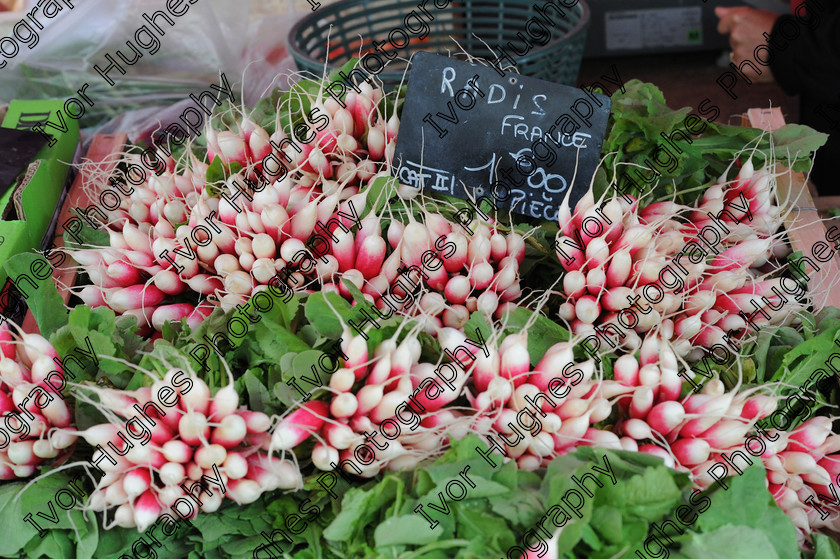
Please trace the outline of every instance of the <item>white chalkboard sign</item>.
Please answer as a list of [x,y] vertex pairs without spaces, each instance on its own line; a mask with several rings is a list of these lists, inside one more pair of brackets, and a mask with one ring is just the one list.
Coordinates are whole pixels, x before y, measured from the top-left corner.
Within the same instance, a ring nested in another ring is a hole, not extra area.
[[497,207],[544,220],[556,220],[559,205],[571,187],[570,203],[572,207],[588,188],[598,163],[611,105],[609,97],[583,90],[501,71],[494,67],[482,66],[420,51],[413,58],[395,153],[395,174],[402,184],[436,193],[451,195],[467,200],[485,197],[496,203]]

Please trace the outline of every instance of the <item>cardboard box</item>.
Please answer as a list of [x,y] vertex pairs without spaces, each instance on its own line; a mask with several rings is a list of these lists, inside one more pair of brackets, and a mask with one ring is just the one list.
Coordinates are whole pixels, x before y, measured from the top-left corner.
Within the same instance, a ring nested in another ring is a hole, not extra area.
[[[0,210],[4,215],[13,205],[16,219],[0,221],[0,262],[4,262],[14,255],[27,251],[36,251],[44,249],[43,242],[57,212],[70,172],[70,164],[73,160],[79,142],[79,130],[77,121],[64,114],[64,102],[59,100],[26,101],[16,100],[11,102],[1,127],[17,129],[30,129],[35,125],[50,121],[60,125],[59,110],[62,114],[65,131],[57,131],[50,126],[46,131],[56,139],[53,146],[46,145],[36,156],[35,164],[30,166],[29,172],[0,198]],[[8,279],[5,270],[0,265],[0,286]]]

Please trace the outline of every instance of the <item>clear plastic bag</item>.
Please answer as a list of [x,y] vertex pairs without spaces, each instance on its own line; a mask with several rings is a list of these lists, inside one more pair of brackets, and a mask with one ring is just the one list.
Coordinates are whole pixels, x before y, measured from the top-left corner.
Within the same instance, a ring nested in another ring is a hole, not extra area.
[[[135,136],[155,126],[155,122],[168,123],[179,116],[177,107],[189,102],[188,95],[219,84],[219,75],[223,71],[234,89],[238,103],[242,102],[242,76],[245,71],[245,101],[254,103],[276,75],[294,67],[285,50],[286,36],[297,15],[273,15],[260,21],[248,21],[252,0],[185,0],[181,3],[145,0],[74,0],[74,9],[61,11],[41,32],[39,44],[32,49],[22,49],[0,72],[0,99],[81,97],[76,91],[89,83],[84,93],[93,103],[79,119],[81,127],[90,129],[99,128],[110,121],[103,131],[123,131]],[[94,66],[104,70],[109,66],[108,53],[125,71],[125,76],[114,68],[106,75],[116,83],[112,87]],[[141,55],[133,65],[125,64],[116,53],[117,49],[130,61],[137,55],[125,41],[131,41]],[[162,11],[173,21],[173,26],[162,16],[154,17],[157,28],[142,16]],[[177,10],[188,9],[182,16],[175,16],[166,10],[169,3]]]

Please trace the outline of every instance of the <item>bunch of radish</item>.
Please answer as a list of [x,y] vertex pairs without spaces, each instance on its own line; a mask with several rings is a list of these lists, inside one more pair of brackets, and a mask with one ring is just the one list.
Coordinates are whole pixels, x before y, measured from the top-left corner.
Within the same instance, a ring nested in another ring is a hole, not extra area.
[[[120,207],[110,211],[101,203],[98,208],[109,216],[105,229],[109,236],[109,246],[65,249],[87,275],[92,284],[72,289],[89,306],[107,305],[118,314],[134,315],[147,332],[153,324],[159,329],[164,321],[186,319],[193,327],[212,311],[213,305],[202,298],[213,290],[201,289],[200,278],[193,280],[196,291],[195,304],[171,301],[170,297],[184,291],[172,288],[171,262],[154,255],[152,242],[157,238],[173,236],[178,224],[183,223],[198,201],[204,196],[206,164],[193,157],[189,168],[179,174],[174,171],[175,163],[170,157],[166,162],[166,168],[161,175],[148,174],[145,182],[137,184],[132,180],[140,174],[130,170],[121,177],[122,189],[131,193],[120,198]],[[103,179],[88,186],[91,199],[97,199],[109,184]],[[141,168],[139,156],[132,154],[123,154],[123,161],[130,169]]]
[[[421,358],[417,332],[424,327],[421,319],[402,339],[398,332],[369,352],[364,338],[345,331],[342,348],[347,358],[330,378],[330,401],[309,401],[283,416],[262,448],[270,453],[294,451],[312,436],[316,441],[309,456],[317,469],[330,470],[343,460],[347,472],[371,478],[384,468],[396,470],[413,467],[421,460],[441,454],[450,437],[459,438],[471,432],[488,437],[507,453],[503,460],[515,459],[521,469],[534,470],[547,466],[553,458],[585,445],[647,453],[663,458],[668,466],[690,473],[699,489],[710,485],[709,468],[736,450],[746,452],[744,446],[763,436],[755,424],[770,417],[780,401],[771,385],[742,391],[740,384],[728,392],[718,379],[709,380],[700,392],[684,394],[680,360],[672,343],[655,332],[647,333],[637,354],[624,354],[614,362],[612,379],[604,377],[599,361],[575,359],[574,350],[582,335],[549,347],[534,366],[528,349],[528,331],[508,335],[499,343],[495,336],[482,345],[470,342],[463,331],[447,327],[438,328],[437,337],[443,350],[459,361],[445,371],[455,390],[444,389],[434,398],[422,390],[431,379],[444,386],[435,373],[445,361],[429,362]],[[840,473],[840,438],[830,434],[830,419],[816,418],[788,434],[769,430],[769,439],[781,436],[753,458],[768,468],[768,485],[800,529],[800,538],[826,524],[807,511],[806,499],[816,491],[830,496],[826,472]],[[361,462],[358,449],[363,446],[373,454],[368,465]],[[810,456],[811,470],[796,469],[806,457]]]
[[[201,322],[217,305],[226,310],[244,303],[256,291],[276,280],[295,291],[330,290],[352,298],[342,279],[353,283],[380,309],[430,317],[428,332],[441,325],[461,327],[475,310],[496,317],[521,295],[517,268],[524,258],[524,238],[517,233],[505,233],[493,223],[457,224],[409,200],[402,209],[407,218],[385,220],[374,214],[362,217],[368,194],[367,185],[377,177],[389,175],[390,159],[399,123],[397,115],[381,115],[376,108],[382,91],[362,88],[362,94],[350,95],[345,109],[331,99],[313,105],[327,125],[298,153],[279,131],[271,137],[260,127],[244,118],[236,132],[206,130],[211,157],[245,166],[226,181],[223,196],[209,195],[201,175],[208,165],[193,161],[192,170],[181,175],[168,171],[153,177],[123,202],[110,227],[110,246],[70,251],[94,283],[78,290],[87,305],[107,305],[118,313],[135,315],[147,334],[160,329],[165,321],[185,319],[191,327]],[[248,194],[248,184],[258,184],[264,156],[295,163],[289,174]],[[422,282],[429,291],[419,302],[412,301],[419,273],[400,274],[411,267],[426,276]],[[425,253],[432,252],[435,262],[423,261]],[[285,145],[282,154],[271,146]],[[182,300],[191,293],[193,302]],[[365,138],[367,150],[358,142]],[[312,257],[301,260],[302,252]]]
[[0,417],[3,421],[0,455],[0,481],[32,476],[41,464],[54,461],[59,462],[68,456],[76,440],[75,436],[62,433],[57,429],[69,427],[72,420],[71,410],[65,401],[62,391],[66,383],[57,352],[47,340],[38,334],[26,334],[16,326],[14,331],[6,319],[0,325]]
[[[520,299],[519,266],[525,256],[525,240],[516,232],[505,233],[494,225],[474,222],[464,227],[443,217],[420,209],[416,220],[413,212],[417,207],[411,200],[406,205],[407,225],[392,217],[386,231],[380,234],[380,216],[371,215],[362,220],[362,226],[355,235],[338,233],[339,241],[332,247],[338,263],[334,285],[324,284],[321,290],[332,291],[348,296],[347,288],[339,280],[351,281],[384,315],[392,312],[424,318],[427,332],[433,334],[441,327],[462,328],[472,312],[478,311],[486,316],[499,318],[505,310]],[[417,294],[420,283],[426,289]]]
[[[401,342],[397,335],[382,342],[369,354],[364,338],[346,333],[342,348],[348,358],[330,379],[331,401],[308,401],[281,419],[264,449],[272,452],[293,450],[312,436],[317,440],[311,452],[312,463],[319,469],[330,470],[341,460],[355,461],[363,476],[371,477],[384,468],[394,469],[411,468],[421,460],[441,453],[450,437],[460,438],[470,432],[482,434],[498,433],[505,437],[509,454],[522,468],[533,470],[546,465],[550,458],[570,451],[580,444],[597,444],[622,448],[622,441],[611,432],[592,428],[612,414],[611,397],[628,389],[611,380],[599,380],[594,361],[575,362],[572,343],[562,343],[551,347],[535,367],[530,367],[526,334],[509,336],[500,344],[490,339],[483,348],[470,344],[462,331],[448,327],[439,328],[436,336],[443,349],[457,356],[458,362],[443,366],[454,388],[446,388],[438,395],[424,391],[443,362],[423,361],[417,333],[422,326],[416,325]],[[376,458],[366,465],[356,460],[357,448],[365,443],[365,433],[389,433],[386,441],[381,434],[375,444],[367,445]],[[569,388],[562,398],[551,396],[547,385],[562,370]],[[543,398],[537,398],[540,412],[527,402],[541,391],[554,401],[552,406]],[[463,399],[470,405],[458,405]],[[395,426],[402,426],[396,435]]]
[[677,371],[677,358],[674,350],[667,341],[662,341],[655,335],[647,335],[638,358],[628,354],[620,356],[614,364],[614,378],[629,389],[618,398],[617,404],[622,413],[614,428],[617,433],[633,440],[630,449],[659,456],[671,467],[700,476],[715,460],[715,454],[742,444],[757,421],[765,418],[773,412],[778,399],[769,394],[769,388],[738,392],[737,388],[726,393],[723,383],[716,379],[709,380],[700,392],[681,397],[682,381]]
[[[739,339],[752,330],[768,324],[781,324],[806,306],[801,301],[780,291],[779,267],[770,262],[791,252],[782,238],[782,208],[773,204],[776,183],[769,167],[755,171],[749,158],[731,184],[722,180],[706,189],[694,208],[670,202],[653,203],[644,207],[630,196],[617,196],[597,204],[588,192],[571,212],[566,201],[559,210],[560,229],[554,246],[566,273],[563,279],[563,292],[568,299],[560,305],[558,314],[576,333],[591,332],[597,327],[618,329],[618,343],[631,352],[640,346],[642,334],[655,329],[672,343],[678,354],[696,360],[715,344],[725,345],[728,339]],[[701,232],[709,242],[700,241]]]
[[623,354],[613,365],[614,381],[604,380],[601,389],[616,412],[614,425],[587,429],[584,439],[577,443],[646,453],[662,458],[667,466],[690,474],[695,487],[702,490],[719,483],[726,487],[732,481],[725,478],[739,475],[749,462],[762,464],[767,471],[767,487],[779,506],[794,522],[800,547],[815,530],[840,531],[840,505],[835,497],[840,486],[840,436],[832,432],[832,417],[815,416],[789,432],[759,427],[760,423],[766,424],[782,400],[769,385],[744,390],[734,389],[727,392],[719,380],[709,380],[700,392],[681,396],[682,381],[677,372],[677,358],[673,347],[654,333],[648,333],[637,355]]
[[[824,528],[836,530],[839,508],[816,494],[830,497],[833,493],[828,486],[834,483],[840,470],[840,436],[831,433],[831,418],[816,416],[789,432],[757,427],[760,421],[765,424],[782,400],[769,385],[742,390],[740,384],[728,392],[717,378],[707,381],[700,392],[681,397],[682,381],[678,373],[678,360],[673,346],[655,333],[648,333],[637,356],[624,354],[614,362],[614,379],[629,389],[618,396],[615,402],[621,412],[613,430],[624,441],[633,440],[623,448],[660,456],[669,467],[690,473],[697,487],[704,490],[716,481],[708,471],[713,468],[715,475],[738,475],[731,465],[733,461],[739,469],[747,466],[743,458],[732,458],[737,451],[753,462],[761,462],[767,470],[767,483],[779,506],[791,517],[798,529],[800,542],[815,529]],[[814,498],[832,513],[825,519],[807,502]],[[716,462],[727,467],[714,466]]]
[[[703,489],[717,482],[706,472],[716,461],[724,464],[723,453],[730,457],[734,451],[742,451],[752,462],[760,461],[766,469],[768,488],[779,506],[792,520],[797,529],[797,534],[800,544],[815,530],[834,532],[840,531],[840,505],[836,498],[840,481],[840,437],[831,431],[832,418],[817,415],[790,432],[771,429],[766,430],[766,438],[754,437],[750,443],[754,453],[761,450],[760,439],[766,446],[766,451],[757,457],[751,456],[746,449],[743,436],[709,444],[714,448],[708,459],[694,468],[696,485]],[[742,418],[748,418],[758,407],[753,400],[747,400],[741,412]],[[726,436],[728,429],[722,426],[718,431],[718,437]],[[746,467],[746,463],[739,458],[737,464],[740,468]],[[730,475],[738,474],[729,467]],[[727,420],[731,425],[736,420]]]
[[[282,269],[289,271],[291,288],[300,290],[306,280],[332,277],[348,260],[343,242],[329,248],[330,254],[318,259],[319,266],[306,273],[288,261],[316,231],[316,223],[325,224],[339,212],[363,211],[365,197],[357,193],[382,171],[386,174],[394,148],[399,121],[396,115],[381,114],[377,106],[384,93],[363,83],[360,94],[348,94],[344,107],[322,93],[313,102],[310,142],[292,145],[280,129],[273,136],[247,118],[232,117],[238,129],[217,131],[208,125],[205,131],[210,162],[218,156],[225,163],[239,162],[244,168],[227,179],[220,195],[209,194],[204,179],[209,165],[191,153],[186,170],[175,172],[175,161],[169,158],[161,176],[152,175],[140,186],[125,184],[134,191],[120,200],[120,207],[108,213],[109,245],[68,251],[94,284],[76,290],[84,302],[92,306],[107,305],[119,314],[134,314],[147,333],[160,329],[164,321],[186,319],[189,324],[199,323],[216,305],[228,310],[247,299],[257,286],[265,284]],[[361,252],[358,267],[373,270],[374,263],[363,264],[364,257],[376,261],[378,246],[370,240]],[[290,171],[277,180],[264,167],[263,160],[283,163]],[[91,194],[96,199],[108,186],[104,176]],[[126,163],[136,163],[136,156],[125,155]]]
[[[377,107],[385,95],[381,88],[363,82],[359,87],[359,92],[349,91],[342,104],[321,92],[307,101],[313,105],[308,114],[308,122],[316,125],[311,133],[315,135],[314,141],[306,142],[299,151],[291,146],[286,146],[285,151],[294,166],[300,171],[303,182],[310,181],[315,182],[336,177],[348,178],[351,171],[360,166],[368,170],[375,167],[375,163],[386,159],[390,162],[394,152],[399,121],[396,115],[381,115]],[[247,168],[251,166],[262,173],[262,161],[272,150],[272,143],[279,145],[285,136],[279,132],[272,135],[246,117],[238,121],[235,116],[237,130],[217,131],[208,125],[205,130],[210,163],[218,156],[225,165],[236,162]],[[342,157],[342,161],[335,161],[336,156]],[[330,118],[327,125],[325,117]]]
[[[113,509],[113,525],[136,528],[142,532],[181,498],[193,502],[192,513],[216,511],[225,496],[239,504],[253,503],[265,490],[300,488],[302,480],[297,466],[288,461],[273,459],[258,449],[268,436],[272,420],[268,415],[239,407],[239,398],[232,383],[220,389],[212,398],[205,382],[191,373],[185,379],[182,371],[172,369],[150,386],[131,391],[92,387],[84,387],[98,395],[98,403],[79,391],[78,398],[97,407],[109,421],[79,431],[67,431],[86,440],[95,450],[90,462],[104,472],[90,498],[88,508],[101,512]],[[161,398],[171,404],[174,392],[178,396],[173,408],[161,404]],[[177,509],[183,517],[190,508],[179,504]],[[179,393],[171,388],[185,386]],[[187,496],[186,489],[196,498]]]
[[768,471],[769,489],[779,506],[792,518],[801,538],[818,529],[834,532],[840,531],[840,503],[835,497],[840,487],[840,436],[832,432],[830,418],[816,416],[790,432],[778,432],[779,438],[774,455],[762,459]]
[[[716,461],[723,463],[722,454],[732,457],[735,451],[743,452],[753,462],[760,460],[767,471],[767,486],[777,504],[794,522],[800,547],[804,546],[808,536],[817,529],[833,533],[840,531],[840,504],[836,497],[840,483],[840,436],[832,432],[830,418],[816,416],[790,432],[767,430],[768,446],[766,452],[755,458],[745,451],[742,439],[728,448],[717,450],[709,455],[709,459],[695,467],[694,485],[703,490],[719,482],[728,485],[729,481],[712,478],[706,471]],[[769,401],[743,397],[737,406],[735,398],[730,404],[736,410],[740,407],[741,415],[729,420],[730,424],[715,435],[718,442],[735,431],[744,431],[740,426],[734,427],[735,422],[742,424],[757,418],[752,415],[764,407],[764,415]],[[704,445],[703,439],[695,439],[701,441],[692,448],[684,445],[676,450],[684,456],[705,453],[699,447]],[[673,458],[659,447],[639,448],[638,450],[661,456],[673,467]],[[556,543],[549,542],[549,552],[543,559],[556,558]],[[736,465],[743,470],[748,464],[738,456]],[[537,554],[529,552],[520,559],[537,559]],[[710,398],[702,405],[713,406],[716,402]],[[738,436],[730,437],[730,444]],[[552,540],[560,534],[559,529]]]

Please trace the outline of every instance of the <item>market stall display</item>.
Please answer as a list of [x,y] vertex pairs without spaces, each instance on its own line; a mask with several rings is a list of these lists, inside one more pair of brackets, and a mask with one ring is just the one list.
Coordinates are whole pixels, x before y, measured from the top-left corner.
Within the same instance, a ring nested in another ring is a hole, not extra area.
[[[707,122],[686,109],[671,110],[656,86],[633,80],[614,91],[600,166],[590,181],[571,184],[553,222],[540,221],[484,203],[430,193],[395,180],[394,157],[406,90],[356,82],[339,96],[326,93],[339,72],[274,92],[251,110],[226,102],[214,110],[197,142],[170,136],[168,144],[130,146],[120,137],[98,143],[62,215],[80,215],[55,249],[68,258],[51,279],[35,284],[43,302],[29,305],[40,334],[7,327],[0,372],[9,418],[17,406],[43,416],[24,440],[21,416],[4,420],[12,433],[2,458],[0,505],[16,530],[0,546],[2,556],[141,556],[255,557],[662,557],[830,557],[837,553],[840,438],[834,425],[840,321],[829,274],[814,274],[836,265],[837,228],[804,236],[794,174],[806,170],[825,137],[797,124],[766,130]],[[12,278],[29,269],[38,256],[24,253],[5,265]],[[663,164],[662,133],[680,157]],[[585,192],[576,204],[568,204],[572,187]]]

